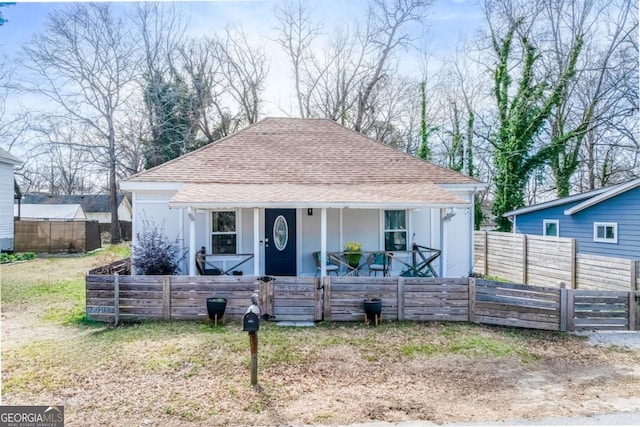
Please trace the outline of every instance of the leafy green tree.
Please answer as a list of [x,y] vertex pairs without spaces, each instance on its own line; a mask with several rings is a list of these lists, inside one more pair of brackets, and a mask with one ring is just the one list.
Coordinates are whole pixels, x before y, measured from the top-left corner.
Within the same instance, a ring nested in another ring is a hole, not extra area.
[[513,79],[510,68],[511,60],[514,54],[513,39],[523,22],[521,19],[515,21],[509,28],[504,38],[500,39],[496,34],[492,35],[493,48],[498,60],[493,74],[495,86],[494,93],[497,106],[498,129],[493,136],[493,160],[496,171],[495,178],[496,188],[492,212],[495,216],[498,231],[510,231],[511,223],[502,216],[504,212],[524,206],[524,192],[527,181],[533,171],[549,159],[553,151],[552,144],[547,144],[536,151],[534,146],[535,138],[544,126],[558,100],[565,96],[568,82],[574,76],[576,62],[582,47],[582,37],[578,35],[570,53],[569,60],[554,86],[550,87],[545,75],[537,79],[535,66],[541,56],[531,42],[524,36],[519,36],[523,52],[521,71],[515,92],[512,88]]

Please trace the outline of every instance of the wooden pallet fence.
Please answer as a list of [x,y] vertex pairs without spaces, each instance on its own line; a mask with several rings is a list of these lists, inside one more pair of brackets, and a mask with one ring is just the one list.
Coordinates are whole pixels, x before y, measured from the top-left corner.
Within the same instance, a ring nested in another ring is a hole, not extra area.
[[199,319],[204,320],[208,318],[206,306],[206,299],[212,297],[227,298],[227,303],[225,314],[225,318],[241,319],[251,303],[251,295],[259,289],[259,285],[254,278],[242,276],[168,276],[170,281],[170,315],[168,320],[186,320]]
[[402,299],[399,299],[398,307],[403,307],[403,316],[400,320],[423,321],[469,321],[469,278],[416,278],[408,277],[400,278],[402,282]]
[[636,290],[637,282],[637,261],[631,260],[583,254],[577,255],[577,278],[579,285],[578,289],[591,290],[600,290],[621,291]]
[[324,321],[364,321],[364,299],[373,298],[380,298],[382,302],[382,320],[398,320],[398,278],[382,277],[356,277],[340,276],[327,278],[324,282]]
[[568,318],[569,328],[574,331],[589,330],[624,330],[635,329],[635,322],[630,320],[630,312],[633,311],[633,306],[638,304],[634,301],[630,301],[636,292],[610,291],[584,290],[574,290],[569,297],[569,304],[571,308]]
[[573,239],[561,239],[530,235],[521,235],[526,249],[526,253],[524,265],[525,274],[521,283],[558,287],[559,282],[565,283],[571,288],[576,286],[571,284],[575,282],[574,272],[575,270],[575,260],[573,253],[575,242]]
[[479,323],[559,331],[561,328],[561,301],[560,289],[555,288],[499,282],[477,279],[475,288],[474,321]]
[[364,321],[364,299],[379,297],[382,301],[382,320],[387,321],[469,321],[478,323],[550,330],[640,330],[640,290],[613,291],[579,290],[508,283],[471,278],[353,277],[279,277],[274,281],[262,282],[251,276],[132,276],[86,275],[86,310],[89,318],[117,324],[119,320],[155,319],[172,320],[207,320],[206,298],[221,297],[228,299],[225,317],[240,320],[250,303],[250,296],[258,289],[262,313],[276,316],[276,320],[313,321]]
[[155,319],[172,320],[203,320],[207,318],[206,299],[210,297],[228,298],[225,316],[238,319],[242,317],[250,303],[251,294],[260,287],[255,278],[248,276],[131,276],[86,275],[86,310],[88,317],[95,320],[116,323],[116,319],[121,320]]
[[474,271],[485,276],[493,276],[510,282],[556,287],[565,282],[569,289],[622,290],[636,290],[639,282],[638,261],[618,258],[581,254],[577,254],[577,244],[575,239],[493,232],[476,231],[474,235],[475,256],[474,263]]
[[[322,321],[322,312],[321,308],[323,302],[322,291],[319,278],[305,277],[279,277],[274,281],[269,283],[273,289],[273,309],[270,314],[276,315],[275,321]],[[264,314],[265,310],[262,306],[261,310]]]

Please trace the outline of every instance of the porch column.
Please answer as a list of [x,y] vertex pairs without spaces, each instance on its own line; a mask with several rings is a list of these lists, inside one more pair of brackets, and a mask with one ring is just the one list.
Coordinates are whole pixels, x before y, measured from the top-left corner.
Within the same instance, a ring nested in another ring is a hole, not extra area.
[[188,273],[191,277],[196,275],[196,265],[195,261],[196,247],[196,235],[195,214],[195,210],[188,206],[187,210],[189,221],[189,240],[188,269]]
[[321,242],[320,249],[321,249],[320,253],[321,277],[327,276],[326,264],[327,254],[327,213],[326,208],[321,208]]
[[254,240],[253,244],[254,260],[254,275],[259,277],[260,273],[260,238],[259,215],[259,208],[254,208],[253,213],[253,226]]
[[441,256],[440,273],[439,271],[441,277],[446,277],[447,273],[446,264],[447,266],[448,252],[447,241],[448,235],[447,230],[448,226],[443,219],[447,213],[447,209],[442,208],[440,211],[440,232]]

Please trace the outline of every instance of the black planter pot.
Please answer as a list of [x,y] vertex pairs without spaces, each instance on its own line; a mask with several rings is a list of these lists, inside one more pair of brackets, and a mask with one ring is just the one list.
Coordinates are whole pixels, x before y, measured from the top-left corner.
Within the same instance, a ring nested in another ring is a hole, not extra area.
[[208,315],[210,319],[221,319],[224,314],[226,308],[227,298],[213,297],[211,298],[207,298],[206,303],[207,301],[207,309]]
[[374,318],[381,315],[382,307],[382,303],[381,299],[377,298],[369,299],[364,300],[364,309],[366,314],[368,318]]

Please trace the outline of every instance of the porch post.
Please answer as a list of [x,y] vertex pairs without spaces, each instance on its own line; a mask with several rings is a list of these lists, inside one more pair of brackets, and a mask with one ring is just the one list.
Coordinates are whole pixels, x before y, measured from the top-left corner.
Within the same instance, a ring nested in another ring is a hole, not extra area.
[[254,275],[259,277],[260,273],[260,238],[259,215],[259,208],[254,208],[253,213],[253,228],[254,240],[253,245],[254,259]]
[[321,251],[320,256],[321,274],[321,278],[327,275],[326,265],[327,253],[327,215],[326,208],[321,208],[321,243],[320,247]]
[[443,207],[440,211],[440,239],[441,255],[440,276],[445,278],[447,274],[446,264],[447,266],[448,252],[447,241],[448,235],[447,230],[448,226],[443,219],[447,212]]
[[195,210],[188,206],[187,210],[189,222],[189,240],[188,269],[188,274],[191,276],[195,276],[196,274],[195,253],[196,255],[196,237],[195,214]]

